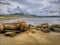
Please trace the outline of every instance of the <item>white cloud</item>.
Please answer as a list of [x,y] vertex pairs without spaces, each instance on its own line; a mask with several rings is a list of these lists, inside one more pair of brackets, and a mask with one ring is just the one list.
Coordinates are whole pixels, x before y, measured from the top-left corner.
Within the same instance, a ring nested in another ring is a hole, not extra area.
[[[20,13],[20,10],[23,11],[24,13],[29,13],[29,14],[36,14],[36,15],[47,15],[48,14],[48,15],[59,15],[60,14],[59,11],[60,11],[60,6],[59,6],[60,4],[54,4],[54,3],[51,3],[53,1],[54,2],[55,1],[56,3],[59,2],[59,0],[24,0],[23,2],[22,0],[18,0],[16,1],[16,0],[13,0],[13,1],[12,0],[1,0],[0,2],[3,2],[3,3],[9,3],[10,5],[3,5],[3,4],[0,4],[1,7],[1,9],[0,9],[0,15],[1,13],[7,14],[7,13],[10,13],[8,11],[10,11],[11,13],[16,13],[16,12],[19,12]],[[19,10],[16,10],[17,7],[19,7]],[[7,11],[7,10],[9,10]],[[57,1],[57,2],[56,1]],[[52,13],[51,13],[52,12]]]

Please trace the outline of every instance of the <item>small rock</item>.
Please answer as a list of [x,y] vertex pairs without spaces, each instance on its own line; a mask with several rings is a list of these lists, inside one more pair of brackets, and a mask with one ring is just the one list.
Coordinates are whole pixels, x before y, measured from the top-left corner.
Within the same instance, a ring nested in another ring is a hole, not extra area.
[[35,30],[31,30],[32,33],[36,33],[36,31]]
[[50,31],[50,29],[46,28],[41,30],[44,32],[47,33],[51,32]]
[[16,35],[16,33],[14,32],[7,32],[3,35],[12,37]]

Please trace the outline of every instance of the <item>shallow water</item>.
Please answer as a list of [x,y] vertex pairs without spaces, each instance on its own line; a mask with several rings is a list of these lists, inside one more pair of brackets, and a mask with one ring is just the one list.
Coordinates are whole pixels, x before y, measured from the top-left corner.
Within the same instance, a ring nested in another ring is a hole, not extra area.
[[27,21],[25,22],[35,24],[44,23],[55,24],[59,24],[60,22],[60,18],[19,18],[15,19],[9,20],[0,21],[0,23],[8,23],[20,21]]

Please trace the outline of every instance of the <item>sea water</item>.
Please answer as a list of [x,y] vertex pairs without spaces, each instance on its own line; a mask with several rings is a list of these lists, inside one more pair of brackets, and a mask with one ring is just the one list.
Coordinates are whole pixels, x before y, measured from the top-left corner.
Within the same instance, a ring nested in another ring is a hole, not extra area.
[[11,23],[21,21],[26,21],[29,25],[29,23],[34,24],[39,24],[43,23],[56,24],[60,24],[60,18],[18,18],[16,19],[7,20],[3,20],[1,21],[0,19],[0,23]]

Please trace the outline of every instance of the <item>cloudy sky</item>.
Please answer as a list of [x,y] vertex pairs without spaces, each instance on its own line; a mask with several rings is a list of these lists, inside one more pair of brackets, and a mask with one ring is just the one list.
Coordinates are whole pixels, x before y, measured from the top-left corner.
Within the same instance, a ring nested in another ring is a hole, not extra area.
[[58,15],[59,17],[60,13],[60,0],[0,0],[0,14],[6,14],[19,13],[30,14],[34,14],[38,16],[43,16],[50,15],[48,16],[52,15],[56,15],[54,16]]

